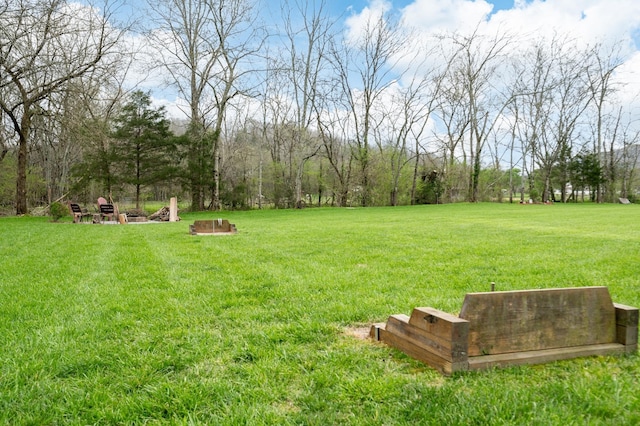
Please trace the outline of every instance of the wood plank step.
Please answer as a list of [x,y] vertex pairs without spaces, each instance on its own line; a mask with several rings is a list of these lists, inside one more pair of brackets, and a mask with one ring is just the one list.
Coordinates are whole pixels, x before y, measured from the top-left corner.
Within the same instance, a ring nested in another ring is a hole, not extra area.
[[407,340],[426,351],[428,351],[439,357],[451,362],[462,362],[467,360],[467,337],[465,334],[463,339],[452,340],[450,336],[447,340],[437,334],[433,334],[423,329],[413,326],[406,315],[400,314],[389,316],[386,326],[386,331]]
[[508,353],[469,357],[469,370],[476,370],[494,367],[500,367],[516,365],[543,363],[580,357],[593,356],[618,355],[625,353],[626,349],[625,345],[613,343],[603,344],[581,346],[553,349]]
[[381,327],[371,333],[377,333],[380,341],[401,351],[413,358],[427,364],[437,370],[442,374],[449,375],[454,372],[467,370],[468,366],[468,362],[454,362],[445,359],[432,352],[425,349],[409,339],[389,332],[384,328]]

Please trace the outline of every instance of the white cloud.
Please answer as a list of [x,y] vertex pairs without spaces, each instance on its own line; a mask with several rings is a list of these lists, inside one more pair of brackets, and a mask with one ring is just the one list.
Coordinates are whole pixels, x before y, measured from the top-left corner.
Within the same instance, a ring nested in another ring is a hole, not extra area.
[[404,22],[409,26],[427,34],[433,34],[448,31],[462,32],[475,30],[480,25],[487,32],[494,33],[498,30],[512,34],[548,36],[559,33],[568,33],[575,38],[591,44],[605,40],[631,40],[633,32],[640,30],[640,0],[560,0],[532,1],[516,0],[512,9],[502,10],[492,13],[493,5],[485,0],[416,0],[402,9]]
[[189,106],[187,101],[179,97],[172,101],[162,97],[156,97],[152,96],[151,101],[155,108],[164,107],[168,117],[173,119],[182,120],[187,120],[187,115],[186,111],[189,111]]
[[353,13],[345,19],[345,38],[349,41],[357,40],[367,26],[385,13],[391,10],[392,6],[390,2],[386,0],[372,0],[368,6],[364,8],[360,13]]
[[638,114],[640,107],[640,55],[640,51],[636,51],[622,66],[617,69],[614,77],[616,83],[620,84],[623,88],[618,94],[622,105],[627,105],[638,104],[637,108],[634,112]]
[[474,29],[479,22],[486,19],[493,9],[492,5],[483,0],[418,0],[406,6],[403,10],[403,19],[406,25],[414,28],[433,33],[448,31],[455,31],[465,28]]
[[510,48],[522,51],[529,43],[546,39],[572,40],[577,47],[616,46],[613,50],[622,57],[624,63],[616,72],[616,81],[624,85],[625,89],[620,94],[629,107],[634,108],[630,103],[637,104],[640,111],[640,80],[638,74],[640,67],[640,0],[585,0],[581,1],[569,0],[515,0],[513,8],[502,10],[492,13],[493,6],[485,0],[416,0],[402,9],[403,21],[408,27],[416,28],[424,41],[430,36],[446,32],[468,33],[475,32],[480,35],[508,34],[516,42],[511,44]]

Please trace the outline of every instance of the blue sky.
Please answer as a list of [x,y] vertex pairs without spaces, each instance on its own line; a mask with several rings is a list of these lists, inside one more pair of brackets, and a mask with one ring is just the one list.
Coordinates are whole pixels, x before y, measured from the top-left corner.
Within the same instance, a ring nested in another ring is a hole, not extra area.
[[[367,0],[349,0],[344,2],[331,2],[338,8],[344,8],[343,4],[344,5],[351,5],[354,9],[359,10],[368,5],[369,1]],[[494,11],[512,8],[514,4],[514,0],[486,0],[486,2],[494,5]],[[409,4],[414,2],[416,0],[391,0],[392,5],[397,8],[401,8]]]
[[500,10],[505,10],[509,9],[513,7],[514,3],[512,0],[510,1],[501,0],[498,0],[494,1],[488,1],[488,3],[490,3],[494,5],[494,7],[493,11],[496,12]]
[[[330,0],[326,2],[335,15],[339,15],[347,10],[357,13],[369,5],[370,0],[354,0],[340,1]],[[146,0],[123,0],[124,6],[121,6],[119,12],[124,19],[132,14],[140,14],[146,6]],[[511,0],[484,0],[488,3],[494,6],[493,11],[494,13],[500,10],[507,10],[513,7],[515,1]],[[414,2],[416,0],[391,0],[393,7],[397,9],[401,9],[406,6]],[[272,0],[263,0],[271,4],[276,3]],[[78,0],[81,2],[85,2],[85,0]]]
[[[329,0],[328,4],[333,14],[338,15],[348,10],[354,13],[359,13],[372,2],[369,0],[358,0],[336,1]],[[493,5],[493,13],[494,13],[500,10],[506,10],[511,9],[514,5],[514,0],[484,0],[488,3]],[[415,2],[415,0],[387,0],[392,4],[395,9],[401,9],[410,4]],[[450,1],[451,6],[455,8],[454,1]]]

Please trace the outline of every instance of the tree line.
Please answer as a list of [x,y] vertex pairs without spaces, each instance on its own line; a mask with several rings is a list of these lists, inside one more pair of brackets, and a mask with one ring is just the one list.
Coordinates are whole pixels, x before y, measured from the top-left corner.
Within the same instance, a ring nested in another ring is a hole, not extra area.
[[[523,201],[609,201],[637,196],[638,127],[626,88],[618,77],[628,54],[625,44],[604,42],[588,45],[558,33],[551,37],[488,33],[481,22],[473,31],[424,35],[417,29],[407,29],[393,11],[371,11],[357,27],[341,25],[345,18],[330,15],[326,1],[281,0],[277,20],[261,21],[264,11],[255,0],[167,0],[149,2],[145,23],[122,23],[118,18],[119,4],[106,1],[92,7],[64,0],[0,0],[0,203],[24,215],[30,206],[48,204],[61,197],[88,202],[102,195],[135,200],[137,208],[144,199],[164,199],[175,195],[189,201],[193,210],[263,207],[299,207],[311,205],[363,206],[496,200]],[[178,94],[181,111],[179,118],[154,105],[148,82],[160,75],[156,89]]]

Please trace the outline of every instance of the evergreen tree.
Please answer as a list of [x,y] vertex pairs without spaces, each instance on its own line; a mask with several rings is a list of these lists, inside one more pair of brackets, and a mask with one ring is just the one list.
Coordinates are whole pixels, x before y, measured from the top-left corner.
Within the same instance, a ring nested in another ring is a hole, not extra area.
[[582,196],[584,199],[584,192],[587,187],[590,191],[590,197],[592,201],[595,201],[596,191],[599,186],[604,183],[602,167],[599,158],[595,153],[587,152],[581,152],[574,158],[573,158],[570,166],[572,182],[574,190],[580,189],[582,192]]
[[115,143],[115,161],[117,168],[115,172],[120,182],[135,186],[136,209],[140,208],[141,188],[165,181],[175,176],[176,167],[175,154],[175,140],[169,128],[169,122],[165,116],[166,112],[163,107],[156,109],[152,108],[149,94],[137,90],[131,96],[131,100],[124,106],[122,111],[115,121],[115,130],[113,136]]

